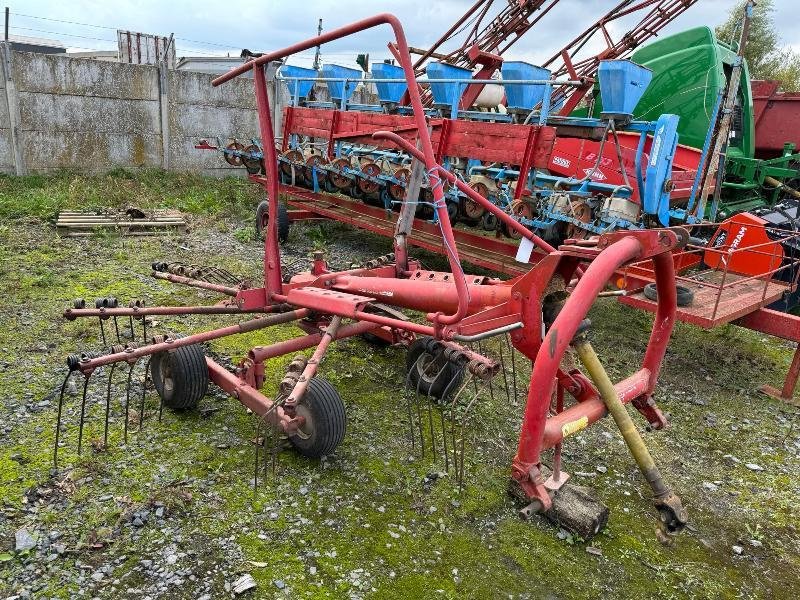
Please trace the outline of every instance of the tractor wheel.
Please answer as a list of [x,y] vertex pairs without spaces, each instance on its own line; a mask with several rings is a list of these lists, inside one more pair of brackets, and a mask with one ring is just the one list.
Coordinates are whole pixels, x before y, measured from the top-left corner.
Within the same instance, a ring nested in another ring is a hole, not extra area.
[[[256,224],[255,224],[257,236],[263,239],[266,233],[269,217],[269,204],[267,199],[259,203],[256,213]],[[279,243],[285,243],[288,239],[290,224],[287,207],[282,203],[278,203],[278,239]]]
[[150,364],[150,373],[155,389],[166,406],[175,410],[181,410],[194,409],[207,392],[209,381],[208,370],[202,345],[197,344],[179,347],[173,350],[161,352],[153,355]]
[[429,395],[437,399],[443,399],[456,391],[463,376],[463,372],[454,364],[450,362],[442,355],[434,355],[428,351],[427,345],[431,338],[423,336],[418,338],[409,346],[406,358],[406,366],[410,379],[411,385],[423,395]]
[[289,436],[289,440],[300,454],[312,458],[318,458],[333,453],[338,446],[343,440],[346,428],[346,413],[344,404],[335,388],[327,381],[319,377],[315,377],[310,380],[305,393],[296,408],[296,415],[304,417],[305,421],[304,426],[293,435]]

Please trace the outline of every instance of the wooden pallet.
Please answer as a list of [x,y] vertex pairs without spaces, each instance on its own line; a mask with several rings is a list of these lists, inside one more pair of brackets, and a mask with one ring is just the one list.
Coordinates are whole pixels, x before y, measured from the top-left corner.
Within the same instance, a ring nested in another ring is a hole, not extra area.
[[65,211],[58,214],[56,225],[58,233],[65,237],[88,237],[101,230],[108,230],[117,232],[123,235],[138,236],[155,236],[178,232],[185,232],[187,228],[186,222],[177,211],[165,211],[142,218],[133,217],[126,212],[101,214],[95,213]]

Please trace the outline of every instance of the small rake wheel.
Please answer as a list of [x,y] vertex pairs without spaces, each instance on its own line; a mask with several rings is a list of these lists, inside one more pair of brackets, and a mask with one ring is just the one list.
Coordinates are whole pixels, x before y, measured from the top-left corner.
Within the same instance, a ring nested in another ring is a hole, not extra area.
[[175,410],[181,410],[194,409],[207,392],[209,381],[208,371],[203,350],[199,343],[187,346],[179,347],[173,350],[158,353],[153,355],[150,365],[150,373],[155,389],[166,406]]
[[409,347],[406,358],[406,365],[411,384],[420,393],[440,400],[456,391],[464,372],[454,364],[446,359],[443,353],[434,354],[429,351],[428,345],[432,338],[425,336],[417,338]]
[[[264,200],[259,203],[256,212],[256,222],[255,224],[257,236],[263,238],[266,234],[269,221],[269,202]],[[278,239],[279,243],[285,243],[288,239],[290,228],[290,222],[287,209],[284,203],[278,203]]]
[[346,427],[346,412],[344,404],[336,389],[326,380],[319,377],[315,377],[310,380],[305,393],[296,406],[296,415],[303,417],[305,421],[302,427],[294,434],[289,436],[290,442],[301,455],[312,458],[317,458],[327,455],[332,454],[344,438]]
[[[241,160],[249,174],[254,175],[259,174],[263,169],[263,159],[248,155],[241,157]],[[252,154],[261,153],[261,148],[254,144],[244,147],[244,152]]]

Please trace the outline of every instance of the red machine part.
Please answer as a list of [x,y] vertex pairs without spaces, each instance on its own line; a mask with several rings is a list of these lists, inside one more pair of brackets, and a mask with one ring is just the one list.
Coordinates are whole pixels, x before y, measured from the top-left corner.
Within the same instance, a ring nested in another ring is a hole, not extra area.
[[753,99],[755,122],[755,149],[756,157],[765,159],[778,157],[782,155],[785,142],[789,140],[800,144],[797,133],[797,124],[800,120],[800,92],[778,92],[780,82],[772,80],[751,80],[751,86]]
[[784,253],[780,242],[769,238],[768,222],[750,213],[740,213],[723,222],[709,242],[709,248],[704,254],[703,260],[711,269],[723,269],[727,272],[743,275],[762,275],[771,276],[783,261]]

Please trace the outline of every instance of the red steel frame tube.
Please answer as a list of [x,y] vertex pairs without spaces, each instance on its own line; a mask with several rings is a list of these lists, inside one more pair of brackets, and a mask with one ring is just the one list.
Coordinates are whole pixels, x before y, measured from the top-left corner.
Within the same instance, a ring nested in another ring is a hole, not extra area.
[[423,107],[415,79],[407,42],[402,26],[395,16],[384,13],[353,23],[283,49],[265,54],[234,69],[212,81],[212,85],[217,86],[248,71],[253,70],[260,131],[263,142],[270,200],[269,217],[269,231],[265,241],[265,284],[268,296],[281,290],[279,253],[277,243],[277,211],[278,189],[277,159],[273,142],[274,136],[264,74],[261,67],[270,62],[382,24],[387,24],[392,28],[397,44],[398,56],[406,78],[414,118],[417,128],[425,166],[429,176],[434,197],[434,204],[445,244],[448,249],[448,259],[458,292],[459,304],[455,314],[446,315],[440,312],[433,316],[437,326],[454,324],[466,316],[469,293],[465,276],[460,264],[452,228],[444,199],[444,192],[434,154]]
[[274,305],[250,309],[243,309],[236,306],[213,306],[170,306],[136,307],[103,308],[97,309],[66,309],[63,314],[64,318],[71,320],[78,318],[93,317],[105,318],[130,316],[136,318],[146,316],[165,316],[199,314],[209,314],[213,315],[221,314],[259,313],[276,312],[282,305]]
[[[251,349],[249,353],[249,358],[254,362],[263,362],[269,359],[309,348],[319,344],[325,334],[322,332],[317,333],[280,342],[267,346],[258,346]],[[366,333],[380,326],[374,323],[361,321],[361,322],[346,325],[338,329],[334,337],[337,340]]]
[[268,421],[281,427],[283,431],[289,433],[297,428],[300,423],[298,419],[290,417],[280,406],[274,408],[274,402],[244,381],[210,358],[206,357],[210,380],[259,416],[269,415]]
[[117,362],[132,360],[164,351],[168,351],[176,348],[209,341],[223,337],[252,331],[278,324],[285,323],[304,318],[311,313],[306,309],[298,309],[293,311],[267,316],[230,326],[164,342],[145,346],[128,351],[101,356],[94,359],[81,362],[79,367],[82,372],[87,373],[101,366]]
[[530,466],[539,463],[548,411],[553,387],[562,356],[574,337],[578,327],[588,312],[597,295],[605,286],[608,280],[620,266],[640,255],[642,249],[638,240],[630,236],[612,244],[597,256],[587,269],[547,333],[535,357],[518,449],[514,464],[524,466],[526,473]]
[[204,289],[217,292],[234,297],[238,294],[240,289],[212,283],[174,274],[155,271],[151,274],[155,278],[193,287]]

